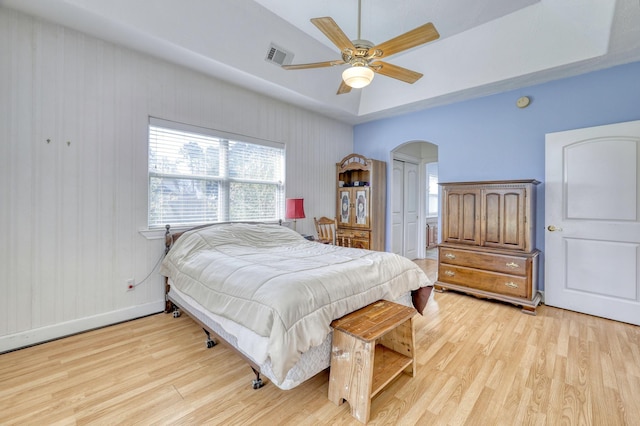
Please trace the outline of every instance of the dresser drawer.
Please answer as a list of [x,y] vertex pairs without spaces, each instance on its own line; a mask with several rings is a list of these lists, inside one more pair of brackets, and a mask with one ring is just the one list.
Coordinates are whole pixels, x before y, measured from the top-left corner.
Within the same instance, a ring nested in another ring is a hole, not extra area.
[[348,238],[336,238],[336,245],[347,247],[363,249],[370,249],[369,240],[355,239]]
[[523,276],[527,275],[531,264],[531,258],[523,256],[512,256],[499,254],[475,252],[463,250],[458,250],[445,247],[439,247],[439,262],[451,265],[456,265],[504,273],[514,275],[519,275]]
[[336,233],[336,244],[341,246],[348,247],[366,249],[370,249],[370,231],[365,231],[345,229],[338,229]]
[[467,287],[510,296],[526,298],[530,298],[530,283],[527,277],[506,274],[469,268],[441,263],[438,269],[438,282],[462,285]]
[[370,238],[370,231],[366,231],[347,229],[339,229],[336,231],[336,235],[340,237],[349,238],[356,238],[369,240]]

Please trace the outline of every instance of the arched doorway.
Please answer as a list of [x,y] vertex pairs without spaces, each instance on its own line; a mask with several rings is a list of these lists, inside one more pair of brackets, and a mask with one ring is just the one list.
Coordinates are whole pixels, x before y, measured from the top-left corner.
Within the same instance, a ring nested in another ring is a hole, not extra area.
[[437,145],[424,141],[411,141],[403,144],[391,151],[391,163],[392,167],[388,198],[390,200],[391,240],[390,251],[405,256],[411,259],[421,259],[427,256],[428,230],[427,226],[431,226],[431,234],[433,239],[433,229],[438,224],[437,207],[437,191],[435,195],[435,212],[434,209],[433,184],[430,192],[429,177],[430,173],[432,184],[434,167],[437,176],[438,149]]

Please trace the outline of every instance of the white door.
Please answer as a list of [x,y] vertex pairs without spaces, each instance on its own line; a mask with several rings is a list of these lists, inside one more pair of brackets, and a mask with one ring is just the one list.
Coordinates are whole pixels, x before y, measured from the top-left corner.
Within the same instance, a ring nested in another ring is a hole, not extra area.
[[391,206],[391,233],[392,237],[391,252],[401,255],[403,254],[404,238],[403,226],[404,210],[404,161],[393,160],[392,181],[392,190],[391,195],[392,199]]
[[404,165],[404,246],[404,256],[410,259],[417,259],[418,239],[419,235],[418,231],[419,199],[419,170],[417,164],[405,162]]
[[640,324],[640,121],[554,133],[546,135],[545,224],[545,304],[634,324]]

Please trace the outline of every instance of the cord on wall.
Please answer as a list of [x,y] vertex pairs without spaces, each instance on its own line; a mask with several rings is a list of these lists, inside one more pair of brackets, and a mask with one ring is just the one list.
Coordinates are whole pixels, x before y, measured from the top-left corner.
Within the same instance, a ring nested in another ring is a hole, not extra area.
[[146,282],[157,268],[165,255],[165,253],[163,252],[152,269],[149,273],[144,279],[139,282],[136,282],[133,286],[134,288]]

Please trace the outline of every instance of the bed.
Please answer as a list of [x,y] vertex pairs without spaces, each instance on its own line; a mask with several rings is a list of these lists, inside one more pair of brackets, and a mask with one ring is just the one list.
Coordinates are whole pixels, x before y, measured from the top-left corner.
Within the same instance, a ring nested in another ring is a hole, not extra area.
[[261,374],[282,390],[291,389],[330,366],[331,321],[381,299],[415,306],[421,313],[430,295],[432,283],[416,263],[396,254],[335,246],[309,241],[293,230],[276,224],[226,223],[197,228],[183,233],[172,234],[167,226],[167,252],[159,272],[166,277],[167,311],[177,309],[186,313],[203,327],[208,337],[207,346],[213,346],[211,334],[227,343],[245,358],[256,374],[253,387],[262,387]]

